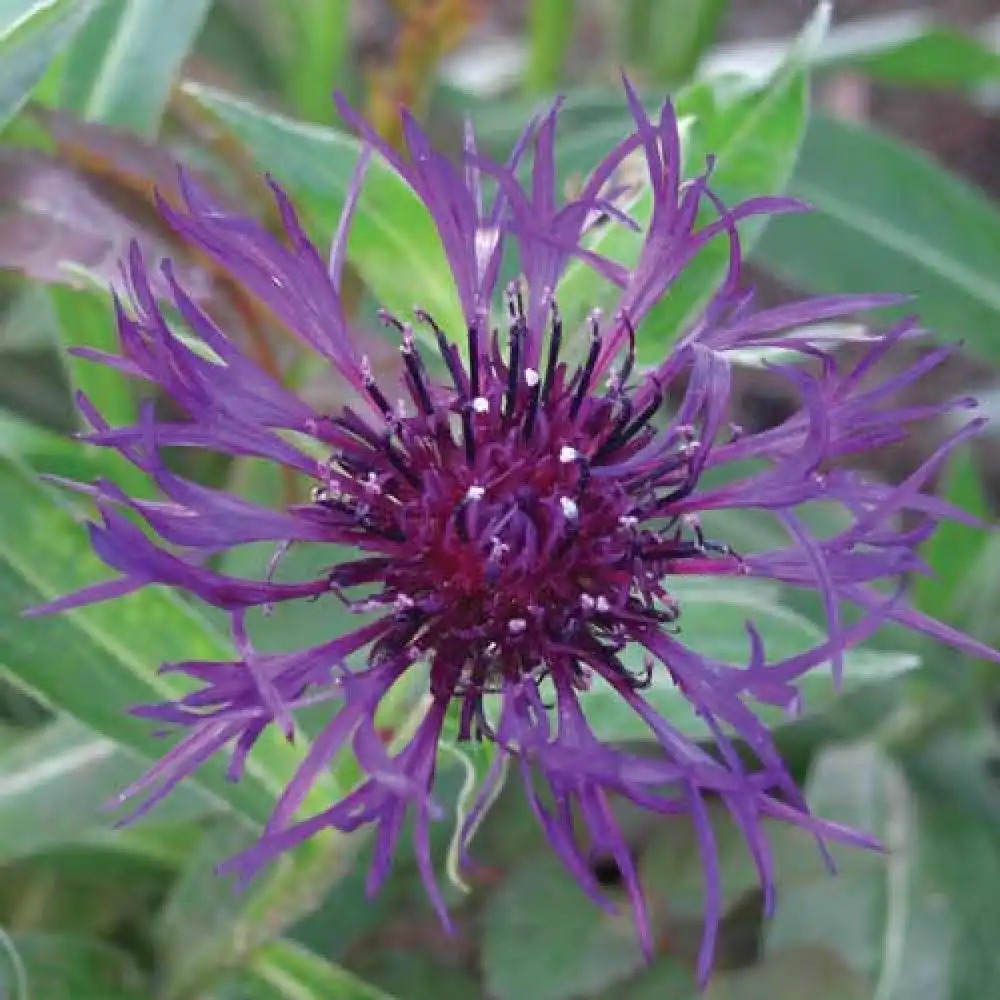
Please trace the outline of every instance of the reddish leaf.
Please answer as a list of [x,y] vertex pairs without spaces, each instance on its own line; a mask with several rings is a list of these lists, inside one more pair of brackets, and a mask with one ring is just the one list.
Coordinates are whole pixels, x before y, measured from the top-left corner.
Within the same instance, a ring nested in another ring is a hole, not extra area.
[[[152,263],[166,256],[179,257],[164,227],[154,219],[142,218],[148,211],[124,212],[83,175],[53,157],[33,151],[18,149],[0,149],[0,266],[46,282],[82,286],[87,279],[72,272],[72,267],[83,267],[103,283],[121,286],[119,263],[131,240],[137,239]],[[177,271],[186,288],[196,297],[208,297],[213,282],[203,269],[177,259]],[[156,265],[151,268],[158,295],[163,289]]]

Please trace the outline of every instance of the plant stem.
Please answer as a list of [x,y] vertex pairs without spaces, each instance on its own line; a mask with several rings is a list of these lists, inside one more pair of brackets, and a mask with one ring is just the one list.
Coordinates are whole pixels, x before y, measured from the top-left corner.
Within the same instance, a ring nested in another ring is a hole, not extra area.
[[625,0],[620,9],[619,45],[620,57],[624,65],[629,67],[644,66],[648,59],[651,41],[651,31],[656,0]]
[[572,33],[575,10],[575,0],[535,0],[530,6],[529,39],[529,59],[524,82],[525,91],[529,94],[543,94],[555,90],[560,82]]
[[705,50],[714,40],[718,26],[728,6],[727,0],[669,0],[658,7],[651,49],[651,75],[654,80],[668,86],[678,86],[688,81],[694,73]]
[[[369,826],[349,834],[328,830],[309,839],[293,852],[277,859],[262,884],[249,894],[246,904],[235,918],[168,977],[158,995],[161,1000],[203,1000],[226,975],[251,965],[262,947],[282,936],[292,927],[317,909],[335,885],[350,872],[371,831]],[[415,673],[412,683],[397,685],[386,700],[381,720],[393,733],[388,749],[394,753],[411,738],[428,705],[426,697],[417,696],[416,688],[426,685],[426,676]],[[364,776],[354,756],[349,754],[337,763],[335,772],[338,783],[345,790],[354,787]]]
[[348,836],[332,831],[308,840],[298,851],[275,862],[273,872],[260,888],[256,890],[237,918],[219,935],[212,937],[191,961],[184,963],[165,984],[160,994],[162,1000],[198,1000],[210,994],[223,977],[251,964],[259,949],[278,937],[320,906],[331,888],[348,872],[366,838],[363,830]]
[[299,0],[296,9],[296,47],[288,67],[288,95],[303,119],[325,123],[332,120],[332,92],[336,86],[344,86],[351,50],[351,42],[349,26],[350,0]]

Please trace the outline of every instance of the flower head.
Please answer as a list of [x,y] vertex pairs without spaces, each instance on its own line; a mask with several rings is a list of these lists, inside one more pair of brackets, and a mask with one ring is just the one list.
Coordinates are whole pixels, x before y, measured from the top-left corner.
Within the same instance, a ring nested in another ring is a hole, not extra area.
[[[352,387],[363,403],[320,413],[256,365],[181,288],[168,264],[164,276],[189,335],[177,336],[151,291],[146,262],[135,248],[125,267],[129,302],[116,304],[121,357],[82,353],[161,387],[185,414],[179,422],[160,421],[147,411],[137,426],[113,429],[82,399],[93,443],[115,449],[150,476],[163,496],[156,502],[132,498],[108,481],[84,487],[101,514],[91,530],[95,550],[119,576],[47,606],[54,611],[164,583],[230,613],[237,656],[232,662],[170,664],[196,682],[187,698],[140,710],[186,735],[129,793],[146,809],[210,756],[230,746],[235,778],[262,731],[275,724],[291,736],[297,707],[326,699],[331,715],[277,804],[258,844],[234,863],[245,875],[323,828],[375,827],[372,888],[386,876],[406,815],[413,815],[417,859],[431,898],[448,921],[432,868],[428,836],[438,742],[450,716],[461,740],[489,740],[521,773],[528,802],[552,847],[589,895],[606,903],[590,863],[597,852],[618,862],[645,946],[650,934],[637,872],[611,805],[619,797],[656,813],[687,815],[697,831],[707,883],[702,975],[709,967],[720,907],[719,870],[705,800],[721,799],[746,838],[769,902],[775,877],[762,819],[778,817],[824,836],[866,844],[867,838],[812,817],[753,704],[796,706],[796,680],[826,663],[839,675],[844,653],[891,619],[983,656],[992,652],[908,608],[889,584],[922,567],[915,548],[941,517],[962,515],[919,491],[953,447],[980,427],[972,421],[901,485],[864,481],[841,460],[904,437],[913,422],[969,405],[968,401],[916,408],[894,403],[898,390],[942,361],[944,350],[881,382],[871,374],[878,361],[917,326],[909,321],[869,340],[861,360],[846,368],[830,350],[828,320],[895,302],[887,297],[820,298],[759,310],[743,274],[738,222],[749,217],[804,210],[791,198],[757,198],[727,208],[710,189],[711,171],[684,180],[677,120],[669,103],[651,120],[626,83],[635,129],[605,157],[575,199],[559,199],[554,166],[556,108],[531,125],[506,166],[480,156],[470,132],[460,169],[432,148],[415,121],[404,115],[405,159],[386,147],[345,104],[341,111],[366,144],[328,260],[308,240],[287,197],[274,186],[285,239],[224,210],[185,176],[183,209],[161,206],[172,227],[221,266]],[[400,343],[398,375],[376,378],[339,297],[348,233],[371,150],[384,157],[417,194],[436,223],[464,313],[464,329],[447,329],[418,307],[411,316],[381,315]],[[679,575],[772,580],[819,594],[829,633],[814,649],[775,661],[750,622],[746,665],[718,662],[690,650],[676,627],[685,617],[671,584]],[[187,480],[167,469],[160,452],[181,445],[276,462],[311,482],[311,501],[276,510]],[[710,240],[729,241],[729,269],[709,304],[656,366],[640,370],[636,353],[648,314]],[[375,619],[323,645],[280,654],[256,651],[245,632],[246,610],[304,598],[342,601]],[[746,434],[730,423],[732,352],[779,347],[814,363],[771,365],[799,394],[799,411],[772,429]],[[257,541],[344,546],[350,555],[311,580],[239,579],[213,569],[210,556]],[[627,158],[644,161],[653,209],[632,269],[601,256],[586,238],[596,224],[636,226],[615,199],[615,177]],[[649,757],[600,741],[587,722],[587,691],[597,684],[612,689],[646,726],[660,753]],[[701,515],[731,508],[770,512],[788,535],[785,548],[738,553],[702,528]],[[558,283],[570,261],[581,261],[620,290],[616,307],[570,330],[559,312]],[[376,710],[395,683],[415,669],[428,669],[427,711],[401,747],[386,747],[375,726]],[[315,816],[298,816],[316,776],[350,745],[364,775],[352,793]],[[707,740],[693,741],[653,711],[642,691],[659,674],[670,679],[704,719]],[[831,537],[813,537],[797,511],[818,498],[842,505],[850,523]],[[500,290],[501,257],[516,249],[521,277]],[[630,646],[642,650],[645,670],[631,669],[623,655]],[[528,147],[533,153],[529,182],[522,186],[517,169]],[[367,667],[350,670],[344,658],[367,649]],[[470,818],[470,829],[493,791],[488,786]],[[917,517],[918,528],[898,526],[902,512]]]

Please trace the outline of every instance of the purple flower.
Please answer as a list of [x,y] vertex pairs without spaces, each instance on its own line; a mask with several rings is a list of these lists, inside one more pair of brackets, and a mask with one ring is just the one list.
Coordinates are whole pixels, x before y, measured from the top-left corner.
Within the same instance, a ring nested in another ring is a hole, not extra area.
[[[488,740],[520,770],[529,805],[557,855],[592,898],[609,906],[591,868],[596,855],[616,860],[646,949],[651,934],[636,869],[611,804],[621,798],[663,815],[686,815],[697,831],[706,882],[706,920],[699,972],[707,976],[721,910],[719,868],[706,802],[720,799],[746,838],[770,907],[775,877],[763,819],[780,818],[823,836],[871,846],[870,839],[812,816],[753,705],[797,706],[796,681],[827,663],[839,678],[844,653],[891,620],[983,657],[994,652],[905,606],[898,583],[922,565],[915,548],[942,518],[964,515],[920,490],[957,444],[980,429],[972,420],[899,486],[865,481],[842,460],[904,437],[914,422],[973,405],[967,400],[918,408],[895,403],[898,391],[939,364],[948,350],[934,350],[910,368],[880,381],[874,367],[902,339],[920,332],[911,320],[869,340],[861,360],[847,367],[830,350],[828,320],[897,302],[882,296],[813,299],[760,310],[744,278],[737,224],[745,218],[805,210],[794,199],[765,197],[726,208],[710,188],[711,170],[684,181],[676,116],[669,102],[652,121],[626,83],[635,129],[604,158],[576,199],[559,198],[554,167],[556,108],[530,125],[506,166],[482,157],[469,133],[460,168],[434,150],[414,120],[404,112],[405,159],[386,147],[347,105],[340,110],[366,142],[328,261],[308,240],[287,197],[274,185],[285,239],[222,208],[183,176],[184,210],[160,206],[175,230],[224,268],[356,391],[363,404],[320,413],[256,365],[179,286],[168,263],[163,274],[188,335],[182,340],[167,323],[137,248],[124,266],[129,303],[116,302],[121,356],[77,352],[159,386],[186,415],[175,423],[146,412],[136,427],[110,428],[85,398],[80,400],[93,443],[114,449],[153,478],[162,495],[156,502],[131,498],[109,481],[82,486],[101,514],[90,530],[95,550],[119,576],[41,608],[58,611],[164,583],[230,613],[237,656],[230,662],[170,663],[195,683],[181,701],[138,710],[185,735],[129,792],[145,811],[213,754],[231,747],[234,779],[262,731],[274,724],[291,736],[297,707],[326,700],[332,709],[253,850],[231,862],[245,877],[322,828],[375,827],[372,891],[386,878],[405,818],[411,814],[419,869],[442,920],[448,920],[432,868],[428,833],[438,744],[447,720],[464,740]],[[464,313],[465,329],[446,330],[419,308],[410,320],[383,313],[399,338],[401,363],[394,377],[375,379],[341,303],[340,288],[348,232],[372,148],[386,159],[423,201],[437,226]],[[772,580],[820,595],[828,637],[808,652],[774,661],[751,622],[745,666],[715,661],[687,649],[675,624],[685,616],[670,587],[678,574]],[[311,480],[311,502],[276,510],[184,479],[166,468],[160,452],[179,445],[265,459]],[[729,242],[729,270],[708,305],[656,366],[640,371],[635,352],[647,314],[712,239]],[[279,655],[254,650],[244,629],[247,609],[303,598],[344,601],[375,620],[326,644]],[[747,434],[730,424],[731,352],[781,347],[811,363],[771,365],[799,394],[800,410],[775,428]],[[352,555],[313,580],[237,579],[212,568],[211,556],[261,540],[277,543],[277,556],[301,541],[348,547]],[[633,270],[589,250],[585,238],[598,223],[639,228],[618,208],[614,180],[626,159],[645,159],[654,207]],[[420,660],[430,668],[426,713],[400,749],[382,742],[374,717],[387,691]],[[588,688],[611,688],[645,725],[661,753],[641,756],[597,739],[585,715]],[[574,259],[619,288],[617,309],[592,316],[583,331],[564,328],[554,288]],[[787,533],[786,548],[742,554],[702,531],[702,513],[745,508],[770,513]],[[300,808],[317,776],[349,745],[364,774],[355,790],[316,816],[300,818]],[[686,737],[650,707],[642,692],[657,674],[670,679],[704,719],[706,740]],[[831,537],[813,537],[797,511],[815,499],[842,504],[850,524]],[[515,249],[522,277],[498,291],[502,256]],[[642,650],[648,667],[637,674],[622,658],[628,646]],[[529,183],[522,185],[518,168],[528,147],[533,151]],[[368,666],[350,671],[343,660],[364,649]],[[486,787],[469,820],[470,831],[493,791]],[[502,309],[502,334],[491,324],[490,307]]]

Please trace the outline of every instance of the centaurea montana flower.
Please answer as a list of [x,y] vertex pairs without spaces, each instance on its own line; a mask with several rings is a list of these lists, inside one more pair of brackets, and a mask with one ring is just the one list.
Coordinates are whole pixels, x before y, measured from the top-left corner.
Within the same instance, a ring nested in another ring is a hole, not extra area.
[[[160,387],[186,416],[173,423],[146,413],[136,426],[112,429],[84,398],[89,442],[114,449],[153,479],[163,499],[134,499],[106,480],[84,487],[101,516],[89,529],[98,555],[120,575],[46,606],[54,612],[162,583],[230,613],[237,656],[230,662],[173,663],[164,668],[189,674],[198,688],[180,701],[139,710],[186,733],[168,755],[129,791],[144,811],[211,756],[231,746],[234,778],[268,725],[292,734],[296,707],[324,693],[337,706],[284,791],[257,845],[233,863],[246,876],[323,828],[375,827],[372,891],[384,880],[407,815],[412,817],[416,858],[431,900],[447,924],[428,846],[437,750],[447,718],[457,720],[458,740],[488,740],[521,773],[528,803],[558,857],[591,897],[609,906],[590,863],[597,854],[617,862],[646,949],[651,935],[636,866],[611,805],[618,798],[663,815],[686,814],[697,834],[706,881],[706,920],[699,967],[707,975],[721,908],[719,869],[706,802],[721,800],[746,839],[770,908],[775,878],[763,820],[782,819],[823,837],[870,845],[868,838],[813,817],[752,705],[797,706],[796,680],[825,663],[839,675],[844,653],[891,620],[983,657],[992,651],[905,606],[893,584],[922,566],[915,549],[941,518],[964,515],[920,490],[953,449],[980,428],[972,420],[898,486],[868,482],[842,460],[905,437],[912,423],[970,406],[970,400],[920,407],[894,403],[899,391],[943,361],[947,349],[933,350],[911,367],[879,381],[876,364],[917,327],[908,321],[870,339],[860,360],[847,368],[820,338],[831,320],[897,302],[885,296],[825,297],[759,310],[743,273],[738,222],[806,208],[788,197],[759,197],[727,208],[710,188],[711,170],[684,181],[678,122],[669,102],[651,119],[626,82],[634,128],[600,163],[574,199],[559,197],[554,163],[557,107],[531,123],[504,166],[479,155],[470,130],[460,168],[436,151],[404,111],[405,159],[382,142],[344,102],[339,109],[365,145],[328,261],[312,245],[285,193],[272,184],[285,239],[221,208],[190,177],[182,177],[183,207],[160,206],[175,231],[223,268],[356,391],[364,404],[320,413],[259,367],[180,287],[168,262],[162,272],[189,336],[176,335],[151,291],[146,262],[135,248],[124,267],[129,303],[116,299],[121,356],[77,352]],[[420,309],[413,318],[428,334],[419,342],[408,319],[382,314],[400,338],[402,402],[395,405],[396,386],[374,378],[340,294],[348,234],[372,150],[411,186],[435,222],[464,313],[464,330],[446,330]],[[825,641],[798,655],[772,661],[754,624],[747,624],[749,660],[742,668],[694,653],[674,625],[684,614],[670,590],[673,577],[691,575],[774,580],[819,594],[829,627]],[[312,482],[311,501],[276,510],[188,480],[167,469],[160,450],[181,446],[266,459]],[[640,372],[635,355],[645,318],[707,242],[729,241],[729,270],[707,306],[658,364]],[[729,423],[732,352],[781,347],[815,365],[772,364],[797,391],[801,408],[774,429],[742,434]],[[254,650],[246,631],[247,610],[302,599],[342,600],[375,620],[323,645],[277,654]],[[345,545],[351,554],[314,580],[238,579],[212,568],[210,556],[260,541]],[[629,269],[586,247],[596,223],[636,227],[614,198],[616,178],[628,158],[644,160],[653,206],[636,265]],[[615,310],[584,325],[582,358],[572,365],[555,291],[570,261],[582,261],[621,291]],[[741,554],[705,536],[698,515],[738,508],[768,512],[787,532],[787,548]],[[397,753],[381,739],[374,717],[387,692],[420,661],[430,671],[426,713]],[[657,757],[601,742],[587,723],[586,691],[605,684],[631,708],[660,749]],[[297,815],[316,778],[346,746],[352,748],[364,777],[344,799],[305,819]],[[669,677],[706,723],[704,743],[680,733],[644,700],[643,688],[658,673]],[[813,537],[797,511],[815,499],[840,503],[850,523],[831,537]],[[516,249],[521,279],[499,290],[502,255]],[[493,794],[499,762],[468,819],[471,830]],[[629,670],[621,655],[629,646],[643,650],[647,671]],[[344,659],[367,649],[367,667],[349,671]],[[498,299],[504,306],[503,337],[490,323]],[[528,184],[518,181],[528,149],[533,151]],[[744,468],[708,486],[707,473]]]

